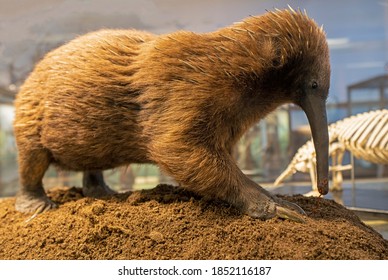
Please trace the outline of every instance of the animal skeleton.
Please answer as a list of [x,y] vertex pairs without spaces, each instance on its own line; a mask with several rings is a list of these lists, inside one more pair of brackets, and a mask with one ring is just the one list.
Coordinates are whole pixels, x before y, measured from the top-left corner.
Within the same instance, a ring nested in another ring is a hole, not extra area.
[[[342,190],[342,171],[352,169],[352,165],[347,165],[343,166],[342,161],[346,149],[356,157],[377,164],[388,164],[388,109],[382,110],[370,111],[346,118],[329,125],[329,154],[332,159],[332,165],[329,169],[333,174],[333,180],[332,189]],[[284,179],[298,172],[309,172],[313,186],[316,186],[316,163],[315,152],[312,140],[309,140],[307,143],[300,147],[289,164],[284,172],[278,177],[274,183],[275,186],[279,185]]]

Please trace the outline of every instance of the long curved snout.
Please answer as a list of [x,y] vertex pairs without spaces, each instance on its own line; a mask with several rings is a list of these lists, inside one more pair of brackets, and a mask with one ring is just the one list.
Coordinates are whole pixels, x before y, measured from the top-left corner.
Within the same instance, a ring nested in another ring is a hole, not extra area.
[[329,167],[328,164],[329,160],[328,149],[329,142],[328,129],[327,117],[326,110],[326,103],[322,96],[315,94],[309,94],[303,99],[299,105],[305,113],[308,119],[312,134],[312,136],[316,153],[317,175],[317,186],[318,190],[321,195],[326,195],[329,189],[328,184]]

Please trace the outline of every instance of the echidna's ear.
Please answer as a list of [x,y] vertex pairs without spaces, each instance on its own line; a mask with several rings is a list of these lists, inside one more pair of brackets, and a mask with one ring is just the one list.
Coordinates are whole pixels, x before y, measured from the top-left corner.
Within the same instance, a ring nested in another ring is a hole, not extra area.
[[275,38],[271,38],[272,50],[272,67],[277,68],[278,68],[284,65],[285,63],[285,55],[282,48],[280,40],[278,38],[274,37]]

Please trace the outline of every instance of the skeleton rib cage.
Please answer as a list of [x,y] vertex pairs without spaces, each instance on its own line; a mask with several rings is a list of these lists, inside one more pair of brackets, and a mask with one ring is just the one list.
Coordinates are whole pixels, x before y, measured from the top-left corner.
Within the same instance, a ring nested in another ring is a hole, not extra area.
[[[371,111],[355,115],[336,122],[328,126],[329,136],[329,154],[332,159],[332,165],[330,169],[333,173],[333,182],[335,186],[342,184],[342,171],[351,168],[351,166],[342,166],[341,163],[346,149],[356,157],[377,164],[388,164],[388,109]],[[298,150],[284,172],[277,178],[274,184],[275,186],[279,184],[286,178],[297,172],[309,172],[314,187],[315,186],[316,166],[315,152],[312,140],[309,140],[302,146]]]
[[346,149],[353,153],[354,156],[376,164],[388,164],[388,110],[384,109],[384,110],[371,111],[346,118],[335,128],[338,140],[340,142],[344,145]]

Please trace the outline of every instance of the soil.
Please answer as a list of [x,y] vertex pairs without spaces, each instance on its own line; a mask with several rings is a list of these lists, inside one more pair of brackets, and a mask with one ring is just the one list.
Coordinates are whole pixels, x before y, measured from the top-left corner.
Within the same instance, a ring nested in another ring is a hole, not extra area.
[[83,198],[80,188],[65,188],[61,187],[49,190],[48,195],[59,204],[58,208],[39,215],[31,219],[31,215],[21,214],[14,210],[14,198],[3,199],[0,203],[0,259],[187,259],[381,259],[388,259],[388,241],[370,227],[362,223],[354,213],[333,201],[321,198],[297,196],[284,196],[283,198],[300,205],[307,212],[306,223],[300,223],[276,218],[264,221],[240,214],[237,210],[221,201],[208,200],[180,188],[167,185],[160,185],[151,190],[128,192],[104,199]]

